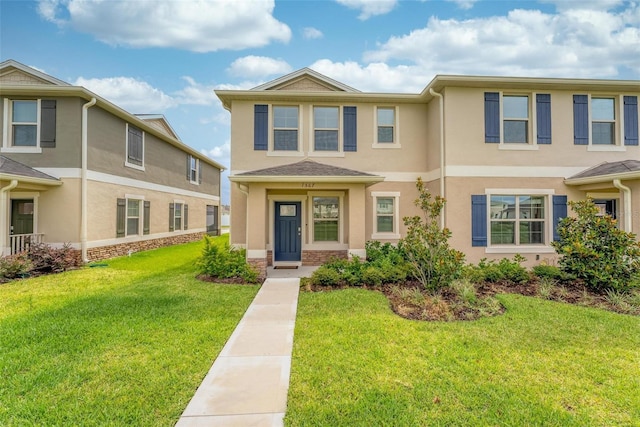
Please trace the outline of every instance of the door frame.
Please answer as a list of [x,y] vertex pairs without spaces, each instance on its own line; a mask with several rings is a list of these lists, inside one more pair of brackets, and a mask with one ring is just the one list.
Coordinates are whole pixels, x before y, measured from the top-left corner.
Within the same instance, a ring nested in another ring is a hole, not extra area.
[[33,222],[33,229],[32,234],[36,234],[39,233],[38,228],[39,221],[38,218],[39,209],[39,205],[38,201],[40,193],[38,192],[11,192],[9,196],[8,204],[7,209],[8,218],[7,225],[7,236],[11,236],[12,212],[12,208],[13,200],[33,200],[34,205]]
[[[277,224],[277,220],[280,216],[278,212],[278,208],[284,205],[295,206],[296,208],[294,215],[286,215],[285,218],[287,217],[291,218],[297,225],[298,230],[293,230],[294,237],[297,241],[298,250],[294,252],[282,252],[294,255],[294,259],[276,260],[278,254],[277,251],[277,247],[274,233],[274,237],[274,240],[272,256],[274,265],[278,264],[281,265],[284,263],[300,263],[302,260],[302,222],[303,218],[302,213],[302,203],[298,201],[274,201],[274,232],[276,232]],[[280,230],[281,234],[284,231]],[[289,233],[286,234],[288,237]]]
[[[269,242],[266,248],[272,252],[272,266],[302,266],[302,253],[305,249],[307,243],[306,204],[308,198],[308,194],[284,195],[279,195],[276,194],[267,196],[269,202],[268,211]],[[301,259],[298,261],[275,261],[275,223],[276,219],[275,210],[276,202],[299,202],[301,207],[300,209],[301,221],[301,239],[300,243],[301,247]]]

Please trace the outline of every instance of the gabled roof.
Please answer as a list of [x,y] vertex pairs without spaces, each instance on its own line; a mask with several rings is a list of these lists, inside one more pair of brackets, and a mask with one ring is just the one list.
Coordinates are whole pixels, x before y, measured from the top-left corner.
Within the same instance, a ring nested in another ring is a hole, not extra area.
[[351,92],[360,92],[360,91],[328,77],[309,68],[304,68],[281,77],[251,89],[253,91],[278,90],[299,90],[300,86],[298,83],[302,81],[307,81],[308,83],[303,91],[328,91]]
[[316,182],[345,182],[370,184],[383,181],[384,177],[359,171],[321,163],[306,159],[299,162],[285,165],[244,172],[233,175],[228,178],[233,182],[307,182],[311,181]]
[[72,86],[68,83],[40,71],[11,59],[9,59],[0,63],[0,82],[14,84],[40,84],[62,86]]
[[[9,96],[56,97],[78,97],[87,101],[95,99],[98,107],[130,123],[193,156],[221,170],[226,170],[224,166],[181,141],[169,125],[170,132],[164,125],[159,126],[156,118],[161,117],[168,124],[162,115],[148,115],[154,119],[146,120],[125,110],[81,86],[74,86],[13,60],[7,60],[0,63],[0,95]],[[24,78],[15,79],[10,75],[18,70]]]
[[565,180],[565,183],[571,185],[577,185],[609,181],[616,179],[640,179],[640,161],[636,160],[625,160],[614,162],[604,162],[577,174]]
[[35,169],[4,156],[0,155],[0,178],[8,180],[18,179],[19,180],[25,180],[29,182],[35,182],[50,185],[60,185],[61,181],[58,179]]
[[152,126],[168,135],[169,136],[178,140],[180,140],[180,138],[174,130],[166,119],[164,115],[160,114],[135,114],[135,116],[148,123]]

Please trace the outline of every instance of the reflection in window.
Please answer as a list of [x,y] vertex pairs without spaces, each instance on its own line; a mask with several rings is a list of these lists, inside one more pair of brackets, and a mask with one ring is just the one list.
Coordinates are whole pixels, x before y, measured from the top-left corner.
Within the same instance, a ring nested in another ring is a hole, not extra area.
[[545,244],[545,196],[511,195],[492,195],[490,199],[490,214],[491,244],[498,245],[512,245]]
[[314,237],[314,241],[319,242],[335,242],[339,241],[339,197],[313,197],[313,215]]

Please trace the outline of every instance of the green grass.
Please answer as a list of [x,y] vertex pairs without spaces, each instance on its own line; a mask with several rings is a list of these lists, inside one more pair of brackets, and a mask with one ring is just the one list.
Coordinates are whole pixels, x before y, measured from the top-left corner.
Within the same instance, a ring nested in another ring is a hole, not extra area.
[[402,319],[391,312],[383,294],[357,289],[320,293],[300,293],[296,324],[291,381],[285,424],[289,426],[522,426],[639,426],[640,419],[640,318],[517,295],[498,295],[499,300],[508,308],[505,315],[469,322],[419,322]]
[[173,426],[256,293],[258,286],[219,285],[197,281],[194,263],[203,245],[199,242],[135,254],[130,257],[108,260],[106,267],[86,268],[57,275],[46,276],[0,285],[0,425],[45,425],[49,426],[84,425],[132,425]]

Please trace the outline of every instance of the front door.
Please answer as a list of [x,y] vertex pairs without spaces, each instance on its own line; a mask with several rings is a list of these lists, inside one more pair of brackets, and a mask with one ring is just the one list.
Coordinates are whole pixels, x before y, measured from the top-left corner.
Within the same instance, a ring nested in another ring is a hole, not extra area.
[[23,200],[13,199],[15,200],[11,200],[11,235],[26,234],[32,234],[33,232],[34,203],[33,199]]
[[290,262],[301,261],[301,202],[275,202],[275,210],[274,261],[288,261]]

